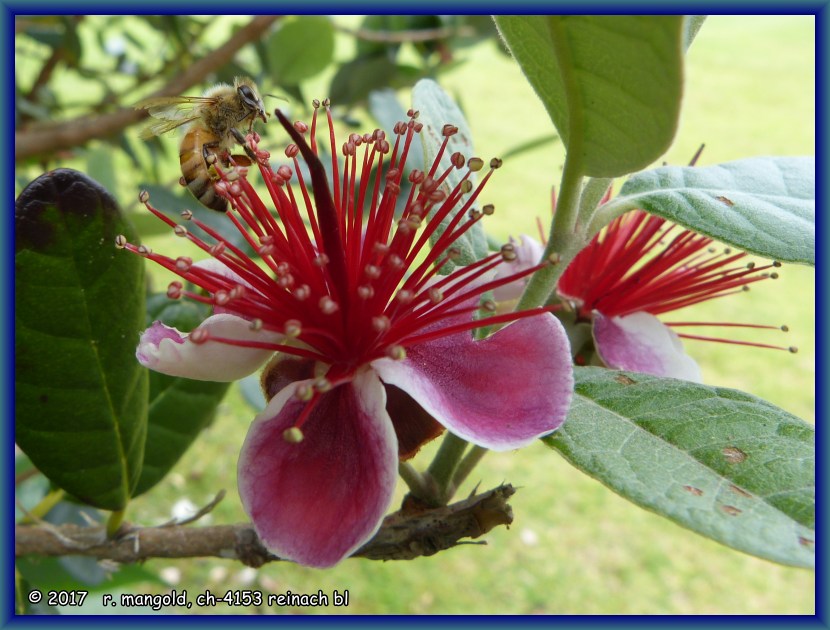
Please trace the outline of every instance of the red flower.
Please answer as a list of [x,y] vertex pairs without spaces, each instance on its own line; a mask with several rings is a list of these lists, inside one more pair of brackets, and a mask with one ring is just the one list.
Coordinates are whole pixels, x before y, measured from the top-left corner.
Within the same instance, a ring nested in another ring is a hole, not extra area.
[[[513,255],[511,246],[442,277],[436,273],[456,257],[455,242],[483,216],[471,206],[499,162],[495,160],[477,188],[470,183],[471,174],[484,166],[480,159],[453,154],[449,170],[439,171],[439,162],[456,128],[446,125],[442,148],[428,172],[411,171],[412,186],[401,217],[394,217],[409,146],[421,127],[415,117],[396,126],[393,147],[379,130],[363,136],[352,134],[343,146],[344,165],[332,158],[333,190],[316,151],[316,109],[308,144],[302,136],[309,128],[276,114],[294,142],[285,152],[294,164],[272,169],[255,136],[249,136],[275,215],[249,183],[246,168],[223,173],[215,190],[231,202],[227,217],[259,255],[256,260],[195,218],[191,219],[216,240],[207,244],[147,204],[148,208],[214,258],[204,263],[160,255],[121,241],[120,245],[147,256],[205,292],[188,291],[181,282],[172,283],[168,295],[201,301],[214,306],[214,314],[188,335],[157,322],[142,335],[136,356],[146,366],[165,373],[209,380],[233,380],[253,371],[277,352],[262,378],[271,401],[251,426],[239,460],[239,495],[264,544],[276,554],[312,566],[329,566],[351,554],[375,533],[392,499],[399,457],[406,457],[441,429],[434,420],[466,440],[492,449],[514,449],[558,428],[568,410],[573,384],[569,345],[561,324],[545,307],[476,320],[482,293],[527,276],[542,265],[494,280],[495,272]],[[512,323],[476,342],[470,332],[479,326]],[[450,224],[430,249],[427,244],[443,220]],[[310,172],[310,191],[297,158],[301,154]],[[452,171],[464,173],[456,186],[446,184]],[[413,414],[411,398],[423,409]]]
[[638,210],[618,217],[596,235],[588,246],[575,257],[558,282],[558,293],[572,305],[579,320],[591,323],[595,348],[603,363],[609,367],[700,381],[701,377],[698,365],[683,352],[680,338],[696,339],[780,349],[776,346],[674,332],[673,328],[700,326],[743,327],[773,330],[777,327],[750,324],[682,322],[662,324],[656,316],[701,302],[740,292],[750,284],[777,275],[767,271],[779,263],[759,267],[752,263],[740,263],[746,254],[727,249],[717,252],[712,246],[712,239],[678,227],[660,218]]

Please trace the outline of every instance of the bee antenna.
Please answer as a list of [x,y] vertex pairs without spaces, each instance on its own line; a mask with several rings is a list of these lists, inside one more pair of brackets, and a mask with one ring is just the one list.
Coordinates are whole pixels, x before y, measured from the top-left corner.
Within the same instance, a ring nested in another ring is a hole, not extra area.
[[270,94],[264,94],[264,96],[266,96],[278,99],[283,101],[288,102],[288,99],[284,97],[276,95]]

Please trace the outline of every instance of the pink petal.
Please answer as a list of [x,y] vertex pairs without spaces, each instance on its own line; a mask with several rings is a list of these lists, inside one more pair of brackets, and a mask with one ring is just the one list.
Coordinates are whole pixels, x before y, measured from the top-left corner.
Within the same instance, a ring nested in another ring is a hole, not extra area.
[[[201,270],[208,271],[221,276],[233,284],[237,284],[251,290],[251,285],[238,274],[220,261],[214,258],[209,258],[194,263],[193,267]],[[228,310],[218,305],[214,305],[213,310],[214,314],[228,313]]]
[[296,382],[282,389],[255,420],[248,433],[238,462],[238,480],[240,496],[262,542],[273,554],[308,566],[329,567],[347,557],[372,537],[379,527],[392,499],[397,477],[397,444],[392,424],[386,411],[384,387],[373,372],[365,370],[352,381],[323,394],[302,426],[303,440],[299,443],[288,443],[282,433],[293,426],[306,405],[294,395],[296,388],[307,381]]
[[515,321],[484,340],[473,341],[468,331],[406,348],[407,358],[401,361],[384,358],[374,361],[372,365],[384,381],[406,391],[431,415],[453,433],[471,442],[495,450],[506,450],[520,447],[557,429],[564,420],[573,393],[573,371],[568,339],[560,322],[548,313]]
[[[499,266],[495,278],[500,279],[527,269],[539,263],[545,248],[541,243],[526,235],[521,235],[521,242],[517,241],[511,236],[508,241],[514,246],[516,258]],[[529,276],[511,282],[493,290],[494,299],[499,302],[520,298],[529,280]]]
[[[239,379],[255,371],[273,354],[272,350],[237,346],[210,340],[197,344],[189,340],[191,333],[183,333],[158,321],[142,333],[136,352],[136,357],[142,365],[161,373],[198,380],[227,382]],[[253,331],[248,320],[229,314],[218,314],[207,318],[195,330],[206,329],[210,336],[240,340],[277,343],[283,336],[266,330]]]
[[699,366],[684,351],[679,336],[652,315],[645,312],[638,312],[623,316],[607,317],[597,311],[593,311],[593,334],[596,348],[602,361],[610,368],[637,371],[659,376],[665,376],[697,382],[703,382]]

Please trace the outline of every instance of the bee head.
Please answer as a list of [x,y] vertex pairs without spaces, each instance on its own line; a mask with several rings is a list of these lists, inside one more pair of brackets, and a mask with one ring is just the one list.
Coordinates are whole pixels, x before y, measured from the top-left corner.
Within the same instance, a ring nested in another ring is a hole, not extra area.
[[238,82],[236,87],[237,91],[245,106],[264,122],[267,122],[263,102],[252,83],[242,82]]

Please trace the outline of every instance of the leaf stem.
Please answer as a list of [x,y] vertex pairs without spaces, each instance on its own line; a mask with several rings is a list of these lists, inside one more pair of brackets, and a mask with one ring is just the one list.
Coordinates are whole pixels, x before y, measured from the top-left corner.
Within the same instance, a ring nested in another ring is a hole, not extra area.
[[427,483],[423,475],[408,462],[399,462],[399,474],[409,488],[411,493],[419,499],[429,500],[431,494]]
[[459,488],[480,461],[488,451],[488,449],[474,444],[469,451],[460,462],[452,479],[452,484],[455,489]]
[[577,222],[578,229],[584,232],[588,238],[592,238],[595,233],[599,231],[599,228],[593,229],[592,219],[599,211],[600,203],[608,191],[613,181],[613,178],[594,178],[592,177],[587,179],[581,195],[578,213]]
[[125,509],[115,511],[111,512],[106,524],[107,539],[113,539],[118,531],[123,521],[125,514]]
[[572,146],[568,148],[560,186],[560,194],[552,221],[547,245],[542,258],[557,262],[536,272],[531,278],[516,308],[519,311],[544,305],[554,291],[559,278],[570,261],[585,244],[578,231],[577,219],[579,215],[583,172],[581,161],[573,156],[577,153]]
[[44,518],[54,506],[58,504],[65,497],[65,492],[59,488],[48,493],[39,503],[26,513],[26,515],[20,522],[25,524],[35,522]]
[[594,234],[610,223],[616,218],[629,211],[638,208],[628,197],[617,196],[616,198],[598,208],[591,218],[590,223],[588,227],[589,233]]

